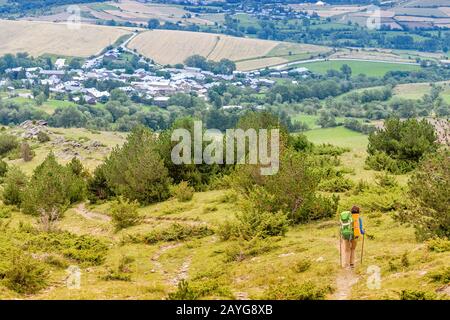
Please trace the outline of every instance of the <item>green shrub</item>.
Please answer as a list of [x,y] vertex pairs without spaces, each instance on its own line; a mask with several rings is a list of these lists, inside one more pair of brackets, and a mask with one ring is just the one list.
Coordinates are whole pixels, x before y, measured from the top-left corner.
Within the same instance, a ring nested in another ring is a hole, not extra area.
[[387,170],[394,173],[404,173],[412,170],[426,153],[433,152],[438,148],[438,144],[434,127],[425,119],[419,121],[412,118],[403,121],[396,117],[385,119],[383,128],[377,130],[369,135],[368,152],[367,164],[372,168],[376,170]]
[[413,225],[416,230],[416,235],[419,240],[436,237],[450,239],[450,210],[450,199],[449,195],[450,185],[450,150],[441,149],[436,152],[427,156],[421,163],[419,167],[410,178],[408,184],[407,205],[405,209],[400,211],[398,217],[402,222]]
[[282,236],[286,233],[288,226],[288,222],[287,215],[281,211],[275,213],[262,211],[260,208],[255,207],[254,203],[250,200],[243,200],[243,212],[236,214],[236,221],[227,221],[220,225],[217,231],[221,239],[225,241],[231,238],[242,238],[248,240],[257,237],[262,239],[273,236]]
[[169,197],[169,187],[171,182],[168,171],[157,149],[159,144],[155,134],[148,129],[143,127],[136,127],[127,137],[127,141],[120,147],[115,148],[105,162],[102,170],[108,186],[117,195],[121,195],[130,200],[136,200],[142,204],[149,204],[162,201]]
[[143,242],[149,244],[154,244],[159,242],[182,241],[190,239],[201,238],[214,234],[212,233],[214,232],[205,225],[190,225],[184,224],[174,223],[169,226],[153,230],[149,233],[145,235],[134,237],[130,235],[127,237],[133,242]]
[[437,293],[424,291],[416,290],[402,290],[399,294],[399,299],[402,300],[434,300],[438,299]]
[[171,187],[171,193],[178,201],[182,202],[186,202],[192,200],[195,191],[193,187],[189,186],[188,182],[182,180],[179,184]]
[[314,154],[318,155],[322,155],[339,156],[346,152],[349,152],[350,150],[349,148],[345,148],[332,145],[333,144],[322,144],[318,145],[314,145],[313,152]]
[[2,205],[0,207],[0,219],[3,218],[7,218],[11,217],[11,213],[13,210],[14,209],[10,206],[6,206]]
[[40,143],[44,143],[50,141],[50,137],[47,133],[43,131],[39,131],[38,135],[37,133],[37,138]]
[[68,262],[64,259],[56,255],[49,255],[44,257],[44,262],[48,264],[56,267],[61,269],[65,269],[69,267],[69,266]]
[[134,260],[134,259],[128,256],[122,256],[118,264],[117,268],[113,269],[109,267],[108,272],[105,276],[100,277],[104,280],[107,281],[131,281],[131,277],[130,273],[132,272],[130,265]]
[[401,265],[406,268],[410,266],[410,262],[408,256],[408,252],[405,252],[401,257]]
[[294,223],[305,223],[315,220],[332,217],[336,212],[338,198],[329,198],[324,196],[320,196],[318,192],[318,185],[323,175],[322,165],[330,166],[330,159],[327,157],[320,157],[309,154],[296,152],[290,149],[286,149],[280,156],[280,169],[278,173],[274,175],[262,176],[258,166],[240,166],[232,175],[230,179],[230,184],[233,189],[244,198],[252,202],[255,208],[260,212],[267,212],[276,213],[280,211],[286,214],[290,221]]
[[417,163],[407,160],[403,160],[393,159],[383,152],[374,152],[374,154],[370,155],[366,158],[366,165],[371,169],[379,171],[387,171],[393,174],[399,174],[406,173],[414,169]]
[[355,204],[362,208],[366,212],[390,212],[399,210],[405,207],[405,196],[404,192],[400,187],[390,188],[385,188],[373,185],[369,187],[365,187],[363,191],[345,198],[339,203],[339,211],[348,210]]
[[76,235],[66,231],[63,232],[39,233],[32,236],[25,244],[26,247],[33,251],[55,252],[60,253],[67,258],[75,260],[85,265],[99,265],[104,262],[109,247],[102,241],[90,235]]
[[82,176],[77,176],[73,171],[73,165],[63,166],[58,163],[53,153],[50,153],[46,158],[34,171],[29,183],[23,193],[23,200],[21,206],[25,214],[37,215],[43,212],[49,212],[56,211],[60,215],[64,212],[71,203],[83,200],[85,193],[85,183]]
[[441,238],[432,238],[426,242],[428,250],[438,252],[445,252],[450,251],[450,240]]
[[170,293],[169,292],[168,299],[171,300],[197,300],[199,297],[199,293],[194,290],[194,289],[190,287],[189,283],[185,280],[181,280],[178,284],[178,288],[176,292]]
[[218,210],[217,206],[207,206],[203,209],[203,213],[206,213],[218,211]]
[[321,181],[319,185],[319,189],[322,191],[329,192],[345,192],[351,189],[354,185],[354,184],[350,179],[343,177],[335,177],[333,178]]
[[139,204],[135,201],[131,202],[121,197],[117,198],[119,199],[112,203],[110,208],[112,221],[117,231],[126,228],[139,224],[142,219],[139,214],[138,211]]
[[295,272],[300,273],[307,271],[310,268],[311,264],[310,260],[306,259],[302,259],[302,260],[297,261],[293,267]]
[[241,261],[261,254],[266,253],[278,247],[277,246],[272,239],[261,239],[255,238],[249,241],[243,241],[243,240],[233,243],[226,247],[225,252],[225,262]]
[[25,174],[17,167],[13,167],[8,170],[4,182],[4,186],[2,195],[3,201],[6,205],[15,205],[19,207],[21,206],[24,196],[24,191],[27,185],[28,180]]
[[384,174],[377,174],[375,175],[376,183],[379,186],[385,188],[397,187],[398,185],[398,183],[395,177],[391,175],[390,175],[386,172],[382,173]]
[[9,152],[17,148],[18,148],[19,144],[16,137],[11,135],[3,134],[1,134],[0,137],[0,156],[2,157],[5,155]]
[[0,178],[1,178],[5,177],[8,170],[8,166],[6,162],[0,159]]
[[35,260],[29,255],[23,252],[21,252],[13,255],[9,268],[5,271],[5,284],[9,289],[22,294],[31,294],[36,293],[47,286],[48,277],[48,273],[43,264]]
[[117,271],[110,269],[109,269],[107,274],[101,277],[102,280],[109,281],[131,281],[131,275],[117,272]]
[[327,294],[333,291],[330,286],[319,287],[312,282],[309,281],[301,284],[286,283],[281,285],[275,286],[271,286],[265,291],[264,295],[264,299],[273,300],[323,300]]
[[21,157],[23,161],[27,162],[31,161],[34,157],[35,156],[35,152],[31,149],[30,145],[26,142],[22,142],[20,146],[20,151]]
[[430,273],[428,276],[432,281],[441,283],[446,284],[450,283],[450,267],[445,267],[441,269],[441,270]]

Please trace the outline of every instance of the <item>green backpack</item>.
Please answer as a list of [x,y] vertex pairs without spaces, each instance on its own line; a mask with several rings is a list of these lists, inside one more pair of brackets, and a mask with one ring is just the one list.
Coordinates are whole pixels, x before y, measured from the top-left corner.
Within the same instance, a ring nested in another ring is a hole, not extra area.
[[349,211],[345,211],[340,214],[341,234],[342,238],[346,240],[352,240],[354,236],[353,226],[353,222],[352,213]]

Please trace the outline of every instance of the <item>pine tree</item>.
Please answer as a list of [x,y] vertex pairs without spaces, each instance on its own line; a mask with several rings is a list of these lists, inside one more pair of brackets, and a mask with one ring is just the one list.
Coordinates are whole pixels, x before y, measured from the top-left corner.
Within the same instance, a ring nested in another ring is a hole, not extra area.
[[83,191],[85,188],[83,180],[77,178],[70,169],[59,164],[56,159],[53,153],[50,153],[44,161],[34,170],[33,175],[24,193],[24,198],[22,204],[23,212],[34,215],[57,211],[61,215],[71,203],[81,200],[83,197]]
[[24,191],[27,185],[28,180],[25,174],[17,167],[13,167],[9,168],[4,181],[4,186],[2,196],[4,204],[9,205],[15,205],[20,207],[23,199]]
[[21,157],[25,162],[28,162],[32,160],[34,156],[34,152],[32,151],[30,146],[27,142],[23,142],[20,147]]
[[115,148],[105,163],[105,176],[108,184],[117,195],[121,195],[131,200],[136,200],[143,204],[148,204],[164,200],[169,197],[169,192],[170,178],[167,170],[157,150],[156,136],[148,129],[143,127],[137,127],[132,132],[123,146]]

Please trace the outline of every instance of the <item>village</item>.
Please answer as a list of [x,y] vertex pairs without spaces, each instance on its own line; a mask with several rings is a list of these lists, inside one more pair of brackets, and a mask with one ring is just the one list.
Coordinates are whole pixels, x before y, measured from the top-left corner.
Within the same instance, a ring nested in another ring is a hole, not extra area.
[[[276,84],[275,78],[287,78],[293,75],[301,74],[304,78],[308,76],[308,69],[300,68],[288,71],[270,70],[269,69],[249,72],[234,71],[230,74],[217,74],[194,67],[180,66],[172,67],[155,65],[150,60],[139,57],[139,68],[132,70],[110,68],[106,67],[105,61],[112,62],[120,60],[122,55],[130,55],[130,51],[126,51],[121,47],[108,50],[100,56],[85,60],[80,68],[71,69],[64,58],[57,58],[51,70],[46,70],[40,67],[20,67],[6,69],[2,79],[0,77],[0,90],[7,90],[9,97],[18,96],[31,99],[35,98],[31,92],[24,93],[20,90],[38,85],[45,86],[49,92],[63,100],[72,101],[79,104],[94,104],[108,102],[110,95],[110,90],[99,91],[92,83],[103,82],[114,82],[116,87],[126,93],[129,97],[137,96],[148,104],[154,105],[165,108],[171,96],[177,93],[193,94],[208,101],[208,89],[225,82],[242,88],[249,87],[257,91],[271,87]],[[226,109],[234,106],[222,106]],[[11,79],[16,79],[13,86]],[[22,87],[17,87],[19,82]]]

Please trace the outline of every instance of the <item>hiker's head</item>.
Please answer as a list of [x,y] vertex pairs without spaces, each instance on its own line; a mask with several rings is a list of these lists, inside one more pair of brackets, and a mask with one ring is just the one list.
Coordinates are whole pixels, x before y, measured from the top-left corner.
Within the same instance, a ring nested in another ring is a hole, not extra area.
[[351,213],[353,214],[360,213],[360,208],[357,206],[353,206],[351,209]]

